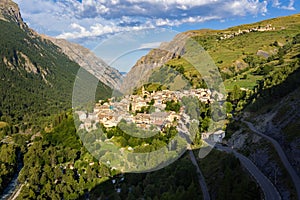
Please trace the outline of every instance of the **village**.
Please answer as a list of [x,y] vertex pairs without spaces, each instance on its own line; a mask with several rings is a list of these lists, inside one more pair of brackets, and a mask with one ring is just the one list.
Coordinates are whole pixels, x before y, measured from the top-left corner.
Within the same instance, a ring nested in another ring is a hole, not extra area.
[[[148,92],[143,87],[141,95],[127,95],[118,100],[115,96],[105,101],[101,99],[96,105],[93,113],[79,113],[79,117],[80,121],[84,122],[81,128],[89,129],[92,128],[92,121],[98,121],[104,125],[105,127],[110,128],[118,125],[118,124],[122,119],[129,123],[135,123],[138,127],[146,129],[150,128],[151,124],[155,126],[159,129],[166,126],[170,126],[173,122],[180,119],[184,112],[184,108],[182,107],[176,112],[171,110],[167,111],[165,110],[167,106],[167,102],[172,102],[176,104],[185,96],[194,96],[198,98],[203,102],[209,103],[211,101],[211,91],[204,89],[196,89],[181,91],[172,91],[168,90]],[[152,113],[146,112],[150,105],[152,108]]]
[[[96,104],[92,113],[87,113],[83,111],[77,111],[77,113],[81,122],[79,129],[84,129],[88,131],[97,129],[96,123],[101,123],[104,127],[109,128],[116,127],[123,119],[128,124],[134,123],[139,128],[146,130],[154,130],[161,131],[166,127],[174,126],[178,122],[186,122],[188,117],[185,113],[185,108],[179,103],[183,97],[197,97],[201,102],[208,103],[213,102],[211,90],[205,89],[195,89],[179,91],[174,91],[166,90],[149,92],[142,88],[141,94],[131,95],[127,95],[120,98],[118,97],[113,97],[106,100],[101,100]],[[205,139],[212,137],[212,140],[220,143],[225,136],[225,132],[219,132],[214,135],[214,133],[210,133],[204,134]],[[178,104],[176,111],[166,109],[168,103],[172,102],[174,105]]]
[[[196,89],[181,91],[170,91],[168,90],[148,92],[143,87],[141,95],[127,95],[119,99],[115,97],[105,100],[100,100],[95,106],[93,113],[86,113],[81,111],[77,112],[82,123],[80,128],[85,128],[86,130],[93,129],[94,122],[98,121],[108,128],[116,126],[122,119],[129,123],[135,123],[139,128],[149,129],[151,125],[153,125],[160,129],[165,126],[170,126],[175,121],[180,119],[184,111],[184,107],[182,105],[178,111],[179,112],[171,111],[172,110],[166,111],[167,103],[168,102],[178,103],[184,96],[192,96],[197,97],[200,101],[209,103],[211,100],[211,92],[206,89]],[[151,106],[151,113],[145,111]]]
[[246,34],[252,32],[257,32],[274,31],[275,29],[275,27],[272,27],[272,24],[268,24],[265,26],[260,26],[253,28],[242,30],[238,29],[240,30],[237,32],[225,34],[222,33],[222,37],[221,35],[220,40],[223,40],[233,38],[236,36],[243,35],[241,34]]

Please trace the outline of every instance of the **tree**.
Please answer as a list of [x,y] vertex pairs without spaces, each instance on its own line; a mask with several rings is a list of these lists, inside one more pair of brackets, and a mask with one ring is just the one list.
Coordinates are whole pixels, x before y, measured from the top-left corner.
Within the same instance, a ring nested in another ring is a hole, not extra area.
[[239,99],[240,97],[240,87],[236,85],[234,85],[234,87],[231,93],[230,98],[231,96],[231,101],[235,101]]
[[156,100],[152,99],[151,100],[148,104],[150,105],[154,105],[155,101]]
[[130,192],[127,197],[126,200],[136,200],[137,198],[135,196],[135,194],[134,196],[132,192]]
[[197,189],[195,184],[194,183],[193,181],[188,188],[186,192],[186,194],[185,198],[188,199],[198,199],[199,197],[197,194]]
[[284,59],[283,56],[279,56],[279,58],[278,65],[282,65],[284,63]]
[[203,132],[207,131],[209,127],[210,123],[210,118],[206,116],[201,122],[201,124],[200,131]]
[[181,64],[177,69],[177,70],[180,74],[184,74],[184,68]]
[[227,101],[227,103],[226,101],[224,105],[226,112],[227,113],[231,113],[233,111],[233,107],[232,103]]
[[156,192],[155,190],[155,186],[151,184],[148,184],[145,189],[144,192],[144,193],[146,197],[150,197],[153,198]]

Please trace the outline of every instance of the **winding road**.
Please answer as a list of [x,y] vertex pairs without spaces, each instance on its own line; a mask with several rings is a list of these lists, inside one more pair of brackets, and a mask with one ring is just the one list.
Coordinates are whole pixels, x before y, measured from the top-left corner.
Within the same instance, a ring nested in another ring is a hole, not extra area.
[[294,168],[293,168],[283,150],[278,142],[274,139],[264,134],[256,129],[253,124],[247,121],[242,120],[252,131],[258,135],[259,135],[266,139],[272,143],[280,158],[282,162],[289,174],[292,179],[295,188],[297,193],[298,199],[300,199],[300,179]]
[[178,134],[183,138],[185,138],[188,144],[187,149],[189,152],[189,156],[192,162],[192,163],[196,168],[197,175],[198,177],[198,181],[200,185],[202,191],[203,197],[204,200],[210,200],[210,197],[208,189],[206,184],[205,179],[201,171],[199,166],[192,149],[191,146],[192,140],[191,142],[191,137],[190,133],[188,129],[182,121],[180,119],[179,124],[179,126],[177,126]]
[[239,153],[228,147],[224,147],[220,145],[216,144],[215,147],[217,150],[222,151],[229,153],[233,153],[240,161],[243,166],[248,170],[250,174],[254,177],[256,181],[260,186],[264,194],[265,199],[268,200],[280,200],[281,198],[280,194],[276,188],[272,183],[257,167],[252,161],[243,155]]
[[201,187],[202,192],[203,196],[203,199],[206,200],[210,200],[210,196],[208,190],[207,185],[206,185],[204,177],[199,167],[196,159],[192,150],[189,150],[189,155],[192,162],[195,166],[197,169],[198,180]]

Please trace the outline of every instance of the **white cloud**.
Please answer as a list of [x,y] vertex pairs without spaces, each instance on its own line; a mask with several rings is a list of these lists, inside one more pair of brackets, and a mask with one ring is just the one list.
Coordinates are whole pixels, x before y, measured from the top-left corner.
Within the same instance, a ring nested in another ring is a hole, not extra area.
[[138,49],[149,49],[158,48],[160,46],[161,42],[154,42],[150,43],[145,43],[141,45]]
[[295,10],[294,3],[295,3],[294,0],[290,0],[289,5],[288,6],[284,6],[280,7],[283,9],[290,10]]
[[235,16],[244,16],[248,14],[255,15],[261,14],[265,14],[267,11],[267,2],[265,1],[260,2],[256,0],[257,1],[239,0],[234,0],[236,1],[228,2],[223,6],[232,12]]
[[111,4],[114,5],[116,5],[120,3],[120,1],[118,0],[111,0]]
[[295,10],[294,6],[295,2],[294,0],[290,0],[288,4],[289,5],[282,5],[282,3],[278,0],[273,0],[273,2],[272,6],[280,9],[291,10]]
[[182,6],[186,6],[191,7],[207,5],[219,1],[217,0],[161,0],[163,1],[155,0],[128,0],[128,2],[133,3],[141,3],[141,2],[153,4],[172,6],[174,5],[177,6],[177,5]]
[[94,6],[95,4],[96,3],[92,0],[83,0],[82,3],[83,5],[90,6]]
[[209,16],[205,17],[198,16],[194,17],[189,17],[183,18],[179,20],[175,19],[176,20],[162,19],[157,19],[155,22],[156,26],[160,27],[163,26],[178,26],[182,24],[191,23],[200,23],[211,20],[219,19],[222,17],[218,16]]
[[273,0],[273,2],[272,6],[274,7],[278,7],[282,4],[278,1],[280,0]]
[[186,23],[199,23],[211,20],[223,20],[243,16],[254,16],[263,15],[268,12],[267,8],[270,4],[273,7],[280,9],[294,10],[294,0],[285,3],[281,0],[83,0],[82,3],[77,0],[15,0],[20,5],[22,14],[26,21],[30,23],[33,28],[42,33],[67,39],[73,39],[89,37],[95,37],[125,31],[131,31],[157,27],[166,27],[179,26]]
[[137,31],[145,29],[154,28],[154,26],[125,26],[127,27],[118,26],[113,23],[106,25],[101,24],[97,23],[97,24],[91,26],[88,30],[82,26],[78,24],[73,23],[72,25],[71,23],[71,29],[74,31],[66,32],[65,32],[57,36],[57,38],[68,39],[76,39],[90,37],[94,37],[101,36],[107,34],[111,34],[121,32]]
[[156,20],[156,26],[169,26],[167,25],[171,26],[173,24],[170,24],[170,20],[168,19],[160,19],[162,18]]

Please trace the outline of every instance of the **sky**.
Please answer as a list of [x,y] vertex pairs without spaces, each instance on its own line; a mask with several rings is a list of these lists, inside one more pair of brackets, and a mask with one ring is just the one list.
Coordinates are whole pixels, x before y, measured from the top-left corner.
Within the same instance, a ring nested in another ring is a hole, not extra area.
[[295,0],[29,0],[14,0],[19,5],[23,19],[28,25],[39,33],[68,40],[72,42],[78,43],[92,50],[95,54],[114,67],[122,71],[128,71],[135,62],[137,58],[146,53],[152,48],[157,47],[161,41],[169,41],[178,33],[186,31],[205,28],[216,29],[224,29],[232,26],[259,21],[271,18],[299,13],[300,9],[300,2]]

